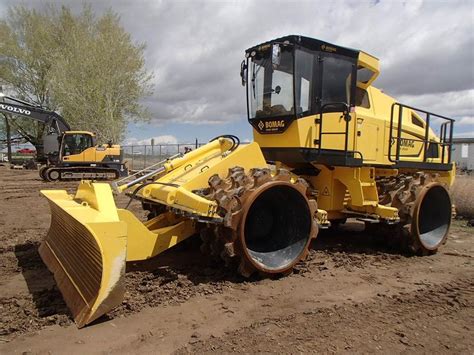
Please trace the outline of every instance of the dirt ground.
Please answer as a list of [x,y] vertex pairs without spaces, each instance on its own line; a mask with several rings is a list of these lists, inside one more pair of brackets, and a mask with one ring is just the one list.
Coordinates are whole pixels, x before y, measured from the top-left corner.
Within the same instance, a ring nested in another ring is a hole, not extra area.
[[[274,280],[253,278],[248,281],[217,265],[210,264],[199,252],[198,240],[188,240],[186,244],[147,262],[127,266],[127,295],[121,306],[88,327],[77,330],[51,275],[41,261],[37,249],[49,226],[49,207],[38,191],[45,188],[75,190],[77,183],[43,183],[33,171],[14,171],[0,166],[0,353],[179,353],[305,353],[309,352],[350,353],[382,352],[387,353],[474,353],[474,228],[466,227],[464,221],[454,221],[448,243],[435,255],[427,257],[412,257],[400,255],[386,247],[383,242],[363,231],[363,224],[350,222],[336,230],[320,233],[306,262],[300,264],[292,275]],[[123,207],[127,201],[123,198],[116,203]]]

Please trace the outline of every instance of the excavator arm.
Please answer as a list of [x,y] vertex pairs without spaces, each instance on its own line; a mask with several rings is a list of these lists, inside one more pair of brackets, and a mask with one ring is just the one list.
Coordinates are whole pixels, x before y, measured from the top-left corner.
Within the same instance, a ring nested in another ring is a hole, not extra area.
[[[3,95],[0,98],[3,98],[3,102],[0,102],[0,113],[22,116],[28,118],[44,123],[47,128],[43,135],[43,139],[42,143],[43,147],[43,154],[37,156],[38,161],[44,161],[49,160],[53,161],[57,160],[59,145],[58,138],[65,132],[71,130],[69,125],[62,116],[55,112],[22,100]],[[24,137],[31,140],[33,137],[26,133],[21,128],[17,127],[17,131]]]
[[63,117],[57,113],[21,100],[7,96],[2,97],[10,102],[0,102],[0,112],[8,114],[17,115],[33,119],[43,123],[55,131],[58,135],[66,131],[70,131],[70,127]]

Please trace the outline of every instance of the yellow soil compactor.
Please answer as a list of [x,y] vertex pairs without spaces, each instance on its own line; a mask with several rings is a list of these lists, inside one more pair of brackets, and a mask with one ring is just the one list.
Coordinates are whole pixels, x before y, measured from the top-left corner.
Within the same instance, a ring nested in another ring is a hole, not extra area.
[[[448,190],[454,179],[455,167],[451,160],[453,119],[399,103],[371,85],[379,73],[379,63],[376,58],[364,52],[305,37],[292,35],[270,41],[248,49],[241,65],[241,77],[247,93],[248,119],[254,130],[254,142],[242,145],[235,136],[224,135],[189,153],[175,156],[147,169],[140,177],[133,177],[111,184],[82,181],[74,196],[62,190],[42,190],[49,201],[52,215],[51,228],[40,248],[41,257],[52,272],[78,326],[83,327],[122,302],[126,262],[143,260],[154,257],[193,235],[201,235],[203,252],[222,258],[226,266],[233,267],[245,277],[259,272],[263,276],[287,274],[307,255],[310,243],[318,235],[318,229],[343,222],[348,218],[359,218],[371,228],[385,231],[408,252],[423,255],[434,253],[446,240],[451,220],[451,202]],[[149,211],[148,220],[143,222],[128,210],[115,208],[114,190],[141,201],[143,208]]]

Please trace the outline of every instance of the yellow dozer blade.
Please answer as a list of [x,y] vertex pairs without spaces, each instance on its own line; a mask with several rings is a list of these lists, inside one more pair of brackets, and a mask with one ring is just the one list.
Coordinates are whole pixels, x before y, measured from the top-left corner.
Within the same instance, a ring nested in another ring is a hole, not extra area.
[[168,211],[160,213],[146,222],[142,222],[130,211],[116,208],[110,184],[81,181],[75,196],[61,190],[41,191],[49,200],[52,216],[50,229],[40,248],[40,255],[54,276],[65,301],[69,307],[78,326],[81,327],[91,322],[121,303],[124,295],[124,283],[126,262],[146,260],[159,254],[197,233],[197,220],[209,222],[223,223],[223,218],[217,213],[218,205],[217,201],[192,192],[208,187],[210,178],[220,175],[231,174],[238,163],[242,172],[257,166],[266,166],[265,161],[258,145],[254,143],[237,147],[234,140],[222,138],[213,141],[181,157],[168,161],[160,168],[167,172],[152,182],[145,182],[147,175],[141,176],[140,197],[170,207]]
[[68,195],[66,191],[60,190],[45,190],[41,193],[48,198],[52,214],[51,227],[44,241],[39,248],[39,252],[48,269],[53,273],[58,286],[78,326],[82,327],[91,322],[122,302],[125,290],[124,279],[126,262],[127,224],[119,219],[117,210],[108,184],[97,184],[81,183],[75,196]]

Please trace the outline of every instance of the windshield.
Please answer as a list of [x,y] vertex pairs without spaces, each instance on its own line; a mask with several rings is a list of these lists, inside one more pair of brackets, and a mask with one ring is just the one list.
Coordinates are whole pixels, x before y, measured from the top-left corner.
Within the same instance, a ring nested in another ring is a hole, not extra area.
[[277,117],[289,116],[294,114],[293,99],[293,56],[291,47],[278,46],[278,54],[271,46],[265,51],[259,52],[251,59],[249,67],[249,75],[250,81],[248,86],[249,108],[250,118]]
[[246,69],[248,78],[247,82],[249,113],[249,119],[258,121],[267,118],[271,119],[280,118],[289,124],[294,119],[314,114],[318,114],[323,106],[325,112],[341,111],[341,102],[349,105],[353,104],[353,92],[355,88],[355,59],[334,53],[316,51],[277,44],[272,44],[251,53]]
[[92,137],[86,134],[68,134],[64,136],[64,140],[63,155],[73,155],[78,154],[88,148],[93,146]]

